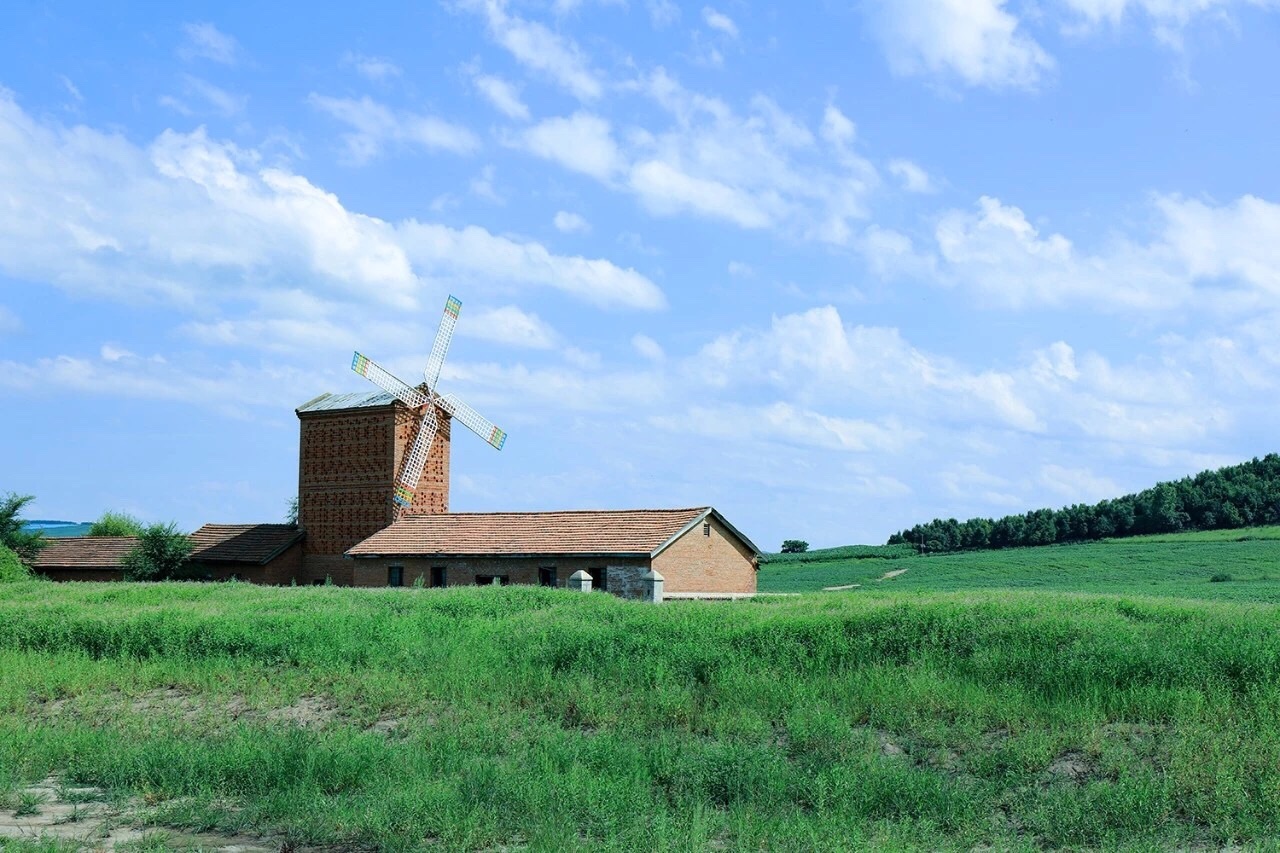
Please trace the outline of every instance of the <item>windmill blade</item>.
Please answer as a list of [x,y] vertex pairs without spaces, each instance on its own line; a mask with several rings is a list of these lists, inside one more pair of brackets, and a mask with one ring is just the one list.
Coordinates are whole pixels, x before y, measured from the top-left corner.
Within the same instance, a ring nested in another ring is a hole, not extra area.
[[410,407],[418,407],[428,403],[428,397],[419,390],[408,385],[359,352],[354,352],[351,366],[352,370],[368,379],[376,385],[394,396]]
[[434,391],[458,318],[462,302],[450,294],[447,300],[442,318],[429,357],[424,373],[424,379],[428,388]]
[[423,412],[422,420],[416,437],[405,459],[393,493],[393,501],[402,508],[407,508],[411,505],[434,438],[438,429],[438,425],[433,406],[428,406]]
[[469,406],[453,395],[447,395],[438,399],[439,405],[455,419],[474,432],[496,449],[501,450],[508,434],[489,421]]

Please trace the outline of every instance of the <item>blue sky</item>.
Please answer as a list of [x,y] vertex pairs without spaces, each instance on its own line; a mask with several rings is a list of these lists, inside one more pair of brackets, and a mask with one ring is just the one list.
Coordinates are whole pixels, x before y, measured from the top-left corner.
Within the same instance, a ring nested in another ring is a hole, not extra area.
[[321,393],[364,389],[347,365],[356,348],[408,379],[419,375],[447,294],[464,301],[457,334],[441,382],[511,433],[501,454],[460,431],[454,443],[452,508],[478,510],[714,505],[765,548],[795,536],[819,545],[880,541],[896,529],[937,516],[996,515],[1105,497],[1275,450],[1280,284],[1280,62],[1277,0],[909,0],[798,4],[653,0],[466,0],[335,11],[312,4],[136,4],[132,9],[18,1],[0,9],[0,404],[7,457],[0,489],[36,494],[31,516],[89,519],[110,508],[183,524],[278,520],[297,487],[297,405]]

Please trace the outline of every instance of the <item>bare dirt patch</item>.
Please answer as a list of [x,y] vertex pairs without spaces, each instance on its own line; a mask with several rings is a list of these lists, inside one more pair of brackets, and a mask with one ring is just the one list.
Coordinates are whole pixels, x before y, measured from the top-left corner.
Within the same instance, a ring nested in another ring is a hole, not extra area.
[[1085,755],[1081,752],[1073,750],[1062,754],[1042,774],[1042,782],[1049,784],[1059,783],[1082,784],[1095,774],[1095,768]]
[[[106,704],[135,714],[177,717],[186,722],[207,721],[214,719],[229,721],[284,723],[306,728],[320,728],[332,722],[339,716],[339,706],[329,697],[311,695],[302,697],[291,705],[269,709],[255,708],[242,696],[214,697],[173,686],[149,690],[139,695],[129,696],[119,693],[109,694]],[[40,701],[42,715],[52,717],[85,712],[85,708],[73,698],[61,698],[54,700]]]
[[850,584],[824,587],[822,591],[841,591],[859,588],[863,585],[859,583],[854,583]]
[[151,850],[155,844],[171,850],[219,851],[226,853],[278,853],[283,849],[298,850],[279,839],[203,832],[194,834],[142,826],[136,813],[142,803],[134,802],[121,806],[110,803],[102,789],[88,786],[63,786],[55,776],[16,791],[9,804],[16,808],[0,809],[0,849],[9,841],[55,841],[85,850],[104,850],[129,849],[142,845]]
[[875,580],[879,581],[891,580],[907,572],[909,570],[905,568],[886,572],[879,578]]

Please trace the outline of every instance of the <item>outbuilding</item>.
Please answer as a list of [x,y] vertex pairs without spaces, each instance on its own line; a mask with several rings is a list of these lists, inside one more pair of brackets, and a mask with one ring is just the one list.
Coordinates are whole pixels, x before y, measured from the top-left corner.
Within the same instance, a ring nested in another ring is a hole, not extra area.
[[538,512],[457,513],[408,515],[350,548],[345,555],[353,560],[352,579],[355,586],[399,586],[416,584],[433,587],[499,583],[529,584],[560,587],[579,569],[591,576],[594,588],[632,599],[642,596],[642,576],[651,569],[663,576],[668,597],[727,597],[755,594],[759,549],[712,507],[699,508]]
[[37,553],[32,562],[33,572],[55,581],[118,581],[123,579],[123,559],[138,543],[137,537],[68,537],[46,539],[46,545]]

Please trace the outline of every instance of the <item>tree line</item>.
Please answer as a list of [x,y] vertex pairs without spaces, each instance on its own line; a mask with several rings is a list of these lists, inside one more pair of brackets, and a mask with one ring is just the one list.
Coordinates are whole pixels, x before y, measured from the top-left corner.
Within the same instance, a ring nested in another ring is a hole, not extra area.
[[1237,465],[1207,471],[1175,481],[1161,483],[1143,491],[1090,505],[1077,504],[1059,509],[1040,509],[996,519],[976,517],[962,522],[955,519],[938,519],[908,528],[889,537],[889,545],[907,544],[933,552],[1030,546],[1192,530],[1228,529],[1280,523],[1280,454],[1274,453]]

